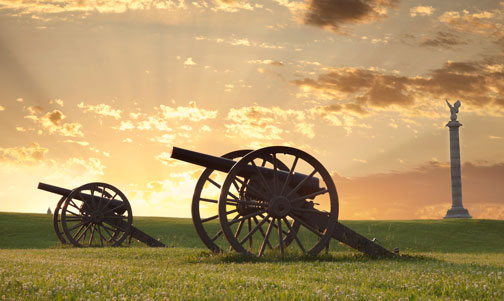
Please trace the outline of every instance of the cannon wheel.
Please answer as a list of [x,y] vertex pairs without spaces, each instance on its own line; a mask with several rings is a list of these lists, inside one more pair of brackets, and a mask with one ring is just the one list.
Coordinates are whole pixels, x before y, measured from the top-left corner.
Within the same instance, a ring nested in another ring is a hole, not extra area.
[[[208,168],[203,171],[198,180],[193,196],[191,210],[193,223],[197,233],[203,242],[212,252],[219,253],[225,251],[221,248],[229,245],[223,237],[223,233],[221,229],[215,229],[215,227],[205,226],[206,223],[218,219],[218,214],[217,199],[206,197],[205,188],[212,189],[220,189],[221,185],[215,176],[216,170]],[[250,150],[238,150],[226,154],[221,157],[234,160],[243,157],[252,151]],[[253,227],[257,225],[257,219],[250,218],[243,222],[241,228],[246,225],[249,230]],[[207,211],[214,210],[209,217],[202,218],[202,211],[206,209]],[[280,162],[279,163],[279,168],[283,170],[288,170],[287,166]],[[243,197],[244,191],[240,190],[240,197]],[[267,161],[272,159],[263,159],[263,164]],[[295,229],[299,229],[299,225],[295,225]],[[242,215],[236,215],[235,218],[239,218]],[[290,244],[290,240],[285,242],[286,244]],[[252,242],[252,239],[249,240],[249,246]]]
[[[306,152],[290,147],[276,146],[263,148],[246,155],[231,168],[222,186],[218,203],[220,224],[224,235],[235,251],[244,254],[262,256],[268,244],[285,241],[284,237],[291,237],[295,240],[299,250],[305,254],[316,255],[328,245],[334,227],[338,219],[338,198],[335,186],[330,175],[320,162]],[[244,189],[251,191],[250,195],[255,195],[254,199],[248,200],[248,204],[255,204],[256,210],[244,217],[262,219],[257,226],[246,232],[245,236],[237,237],[233,231],[232,226],[243,218],[233,219],[228,218],[230,210],[238,204],[247,203],[232,196],[236,183],[242,183]],[[256,235],[262,224],[269,224],[265,235],[261,238],[262,242],[252,249],[243,245],[249,238]],[[301,189],[304,182],[315,176],[319,178],[320,190],[306,194]],[[272,177],[266,177],[258,167],[259,158],[269,157],[273,158],[272,163],[264,167],[272,169]],[[289,175],[283,182],[278,176],[278,161],[290,163]],[[240,175],[245,168],[256,170],[252,180],[247,182]],[[291,183],[295,172],[307,174],[303,181],[296,183]],[[288,245],[280,242],[279,247],[282,256],[284,256],[285,249]],[[300,224],[302,228],[297,231],[292,227],[296,223]]]
[[64,233],[69,242],[78,247],[91,246],[119,246],[127,237],[131,232],[133,220],[131,207],[127,198],[120,190],[110,184],[102,183],[88,183],[73,190],[67,197],[61,211],[61,222]]
[[53,226],[56,234],[58,238],[62,244],[66,244],[67,242],[64,237],[63,235],[64,233],[60,226],[61,219],[60,218],[60,211],[63,204],[66,199],[65,195],[58,201],[57,205],[54,210],[53,217]]

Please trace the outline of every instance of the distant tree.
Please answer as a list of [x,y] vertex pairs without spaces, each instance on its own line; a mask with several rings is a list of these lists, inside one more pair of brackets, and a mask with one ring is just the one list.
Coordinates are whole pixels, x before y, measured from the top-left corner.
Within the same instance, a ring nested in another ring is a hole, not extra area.
[[50,207],[48,207],[47,212],[48,215],[52,215],[52,211],[51,211]]

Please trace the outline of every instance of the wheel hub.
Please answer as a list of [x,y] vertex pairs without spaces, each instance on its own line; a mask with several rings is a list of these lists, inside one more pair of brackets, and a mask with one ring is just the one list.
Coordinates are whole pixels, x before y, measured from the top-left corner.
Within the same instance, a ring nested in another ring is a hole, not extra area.
[[103,222],[104,218],[104,216],[103,212],[99,211],[95,211],[91,213],[91,222],[96,223],[96,224],[99,223]]
[[268,208],[268,213],[272,216],[276,218],[282,218],[288,215],[290,212],[292,208],[289,199],[288,199],[284,196],[276,196],[269,201]]

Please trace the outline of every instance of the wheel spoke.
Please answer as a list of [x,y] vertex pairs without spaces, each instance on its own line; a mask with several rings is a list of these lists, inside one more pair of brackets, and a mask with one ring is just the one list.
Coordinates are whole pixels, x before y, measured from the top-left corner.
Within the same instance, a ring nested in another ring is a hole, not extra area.
[[235,200],[227,199],[227,204],[230,205],[236,205],[237,203],[247,205],[252,205],[257,206],[262,208],[266,206],[264,205],[266,204],[249,200]]
[[306,252],[302,244],[297,235],[296,231],[292,228],[290,224],[286,218],[287,217],[283,217],[283,219],[286,225],[289,230],[289,235],[292,235],[296,241],[298,245],[304,254],[306,253]]
[[277,219],[278,228],[279,242],[280,249],[282,257],[284,256],[284,252],[283,239],[282,235],[281,218]]
[[108,207],[110,203],[114,200],[118,193],[117,191],[112,197],[108,199],[107,203],[103,206],[104,207],[99,209],[102,210]]
[[[252,228],[251,219],[250,217],[247,221],[248,226],[247,227],[249,232],[250,232]],[[253,245],[253,239],[254,238],[250,237],[249,242],[249,248],[252,249]]]
[[91,232],[89,242],[89,246],[92,246],[92,244],[94,236],[95,228],[95,224],[93,224],[91,230]]
[[221,185],[219,184],[215,181],[209,177],[208,178],[207,180],[219,189],[221,189]]
[[265,223],[267,218],[269,218],[269,214],[267,214],[266,217],[266,219],[261,220],[247,235],[239,242],[241,246],[247,239],[255,233],[258,229],[259,228]]
[[88,223],[87,219],[86,221],[82,221],[79,223],[75,225],[68,229],[69,232],[81,226],[82,225],[86,224],[87,223]]
[[73,236],[72,238],[75,240],[76,237],[80,234],[83,229],[84,229],[85,225],[81,225],[78,230]]
[[91,225],[90,222],[85,229],[77,238],[78,239],[73,238],[78,242],[80,241],[83,236],[85,241],[86,235],[86,234],[88,230]]
[[308,199],[315,198],[316,196],[324,194],[328,192],[328,190],[327,189],[323,189],[316,192],[300,197],[296,198],[290,201],[294,203],[299,201]]
[[269,226],[268,227],[263,241],[258,255],[260,257],[263,255],[267,242],[269,242],[269,236],[273,227],[274,222],[274,218],[273,221],[269,222]]
[[267,197],[260,191],[249,185],[243,181],[237,178],[235,179],[242,184],[245,188],[247,190],[249,190],[250,189],[253,193],[258,195],[259,196],[263,199],[267,199]]
[[66,212],[67,212],[75,216],[79,216],[78,217],[82,216],[82,214],[77,214],[67,209]]
[[245,221],[246,220],[244,220],[240,221],[240,222],[235,233],[234,237],[237,238],[238,238],[239,235],[242,229],[243,225]]
[[259,215],[266,212],[267,210],[265,209],[263,210],[251,213],[242,217],[242,218],[237,219],[230,222],[228,223],[231,225],[237,222],[239,222],[246,219],[251,218],[255,216]]
[[[265,233],[261,226],[258,230],[259,230],[263,238],[265,237]],[[256,225],[259,223],[256,217],[253,217],[254,221]],[[269,242],[269,240],[267,243],[269,248],[272,249],[273,249],[273,248]]]
[[304,184],[307,180],[311,179],[313,176],[317,171],[315,168],[310,174],[311,175],[306,176],[300,183],[298,183],[296,187],[289,192],[286,196],[288,198],[294,193],[298,191]]
[[277,162],[276,153],[273,153],[273,193],[276,194],[277,190]]
[[267,183],[266,178],[265,180],[264,176],[260,170],[255,163],[253,159],[251,162],[254,167],[255,167],[256,171],[256,172],[259,176],[264,185],[265,189],[267,189],[270,194],[272,193],[271,189]]
[[114,211],[114,212],[118,209],[125,206],[126,204],[124,202],[120,202],[122,203],[114,208],[104,211],[103,214],[104,214]]
[[221,229],[210,239],[213,241],[217,240],[223,233],[222,229]]
[[102,246],[103,248],[104,244],[104,238],[102,234],[100,229],[100,225],[97,225],[97,230],[99,231],[97,231],[99,235],[101,247]]
[[69,205],[70,205],[76,209],[80,211],[80,208],[72,201],[74,200],[69,200]]
[[321,237],[323,236],[323,234],[319,232],[319,231],[315,229],[300,218],[296,216],[293,214],[290,215],[290,217],[304,226],[309,230],[318,236]]
[[109,230],[114,231],[113,229],[109,228],[107,228],[102,222],[101,226],[105,232],[109,235],[109,239],[107,240],[106,238],[106,241],[110,242],[110,240],[111,242],[113,238],[113,234],[110,233]]
[[216,200],[204,198],[200,198],[199,200],[205,202],[213,203],[217,204],[219,202]]
[[280,195],[283,195],[284,192],[287,187],[290,183],[292,176],[294,173],[295,168],[297,164],[299,157],[296,156],[294,160],[288,175],[280,192]]
[[[214,215],[214,216],[209,217],[201,220],[201,223],[204,223],[215,219],[218,218],[218,215]],[[234,213],[238,211],[237,209],[232,209],[234,210],[228,211],[227,210],[226,215],[228,215]]]
[[100,210],[103,198],[104,198],[105,188],[106,187],[101,187],[102,191],[102,193],[97,206],[98,210]]

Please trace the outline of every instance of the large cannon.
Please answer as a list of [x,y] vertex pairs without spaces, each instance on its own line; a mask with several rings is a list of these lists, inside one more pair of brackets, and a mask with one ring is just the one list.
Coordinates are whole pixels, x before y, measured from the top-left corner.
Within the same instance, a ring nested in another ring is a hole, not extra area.
[[[206,167],[196,185],[192,202],[192,217],[197,233],[208,248],[215,252],[221,252],[228,248],[240,253],[261,256],[268,250],[279,250],[283,257],[287,248],[294,245],[289,250],[298,250],[305,254],[315,255],[324,249],[328,250],[331,238],[374,257],[394,256],[394,254],[376,243],[359,234],[338,222],[339,204],[337,192],[331,176],[321,163],[305,152],[291,147],[275,146],[252,151],[246,150],[232,152],[220,157],[216,157],[176,147],[172,149],[171,158],[176,159]],[[219,225],[215,222],[218,218]]]
[[39,182],[38,188],[62,196],[54,210],[53,219],[53,224],[57,237],[63,244],[70,243],[77,247],[90,246],[119,246],[127,238],[134,238],[152,247],[164,247],[165,245],[137,228],[133,227],[133,217],[130,203],[124,194],[114,186],[104,183],[90,183],[71,190]]

